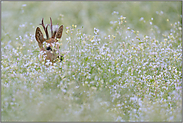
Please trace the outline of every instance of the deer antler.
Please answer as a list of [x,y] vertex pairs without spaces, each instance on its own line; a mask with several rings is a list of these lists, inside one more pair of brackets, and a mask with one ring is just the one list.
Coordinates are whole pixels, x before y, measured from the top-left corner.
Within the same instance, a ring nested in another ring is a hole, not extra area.
[[55,30],[52,36],[52,38],[55,38],[56,33],[58,32]]
[[43,21],[43,17],[42,19],[42,23],[39,25],[42,25],[44,30],[46,34],[47,39],[49,39],[49,35],[47,30],[48,26],[47,24],[46,29]]
[[51,32],[51,36],[53,36],[53,31],[52,24],[52,20],[50,16],[50,24]]
[[52,36],[52,38],[55,38],[55,36],[58,30],[58,24],[57,22],[57,26]]

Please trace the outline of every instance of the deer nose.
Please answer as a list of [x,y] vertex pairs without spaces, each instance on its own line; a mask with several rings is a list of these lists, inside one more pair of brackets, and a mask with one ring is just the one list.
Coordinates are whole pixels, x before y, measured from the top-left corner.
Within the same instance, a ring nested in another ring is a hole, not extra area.
[[47,50],[51,50],[52,52],[52,48],[50,46],[45,49]]
[[63,56],[59,56],[57,57],[60,61],[60,62],[65,58]]

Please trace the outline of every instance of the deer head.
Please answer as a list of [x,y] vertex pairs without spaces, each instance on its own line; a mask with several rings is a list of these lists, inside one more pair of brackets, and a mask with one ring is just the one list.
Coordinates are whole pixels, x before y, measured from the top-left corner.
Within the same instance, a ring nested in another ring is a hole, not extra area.
[[[51,16],[50,19],[50,24],[46,25],[46,28],[43,22],[43,17],[42,19],[42,23],[39,25],[43,25],[42,26],[44,30],[46,35],[46,40],[43,35],[43,34],[38,26],[36,29],[35,36],[35,37],[38,43],[40,50],[42,53],[41,57],[45,60],[45,64],[48,61],[52,62],[52,64],[56,62],[57,61],[61,61],[63,60],[63,56],[60,55],[59,49],[58,38],[59,40],[62,36],[63,29],[63,25],[62,25],[57,29],[53,32],[52,21]],[[51,31],[51,36],[49,39],[48,29],[48,25],[50,25]]]

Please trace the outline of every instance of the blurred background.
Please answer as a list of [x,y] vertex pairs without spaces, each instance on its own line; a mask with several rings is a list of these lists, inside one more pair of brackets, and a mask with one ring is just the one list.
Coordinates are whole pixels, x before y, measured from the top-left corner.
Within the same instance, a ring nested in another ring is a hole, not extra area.
[[[42,2],[30,1],[3,1],[1,4],[1,56],[1,68],[2,72],[1,81],[1,104],[2,120],[46,121],[64,119],[67,121],[90,121],[94,120],[101,121],[105,119],[107,121],[129,121],[180,121],[181,117],[182,95],[181,91],[182,69],[181,59],[182,53],[181,25],[182,23],[182,1],[176,1],[171,2],[167,1],[140,2],[122,1],[71,1],[46,1]],[[43,17],[45,25],[50,23],[50,16],[54,24],[64,25],[64,32],[60,42],[63,43],[61,51],[70,51],[70,54],[64,56],[65,62],[58,67],[49,70],[42,66],[39,66],[38,61],[39,48],[35,39],[35,31],[38,26],[42,28],[40,24]],[[114,22],[119,22],[121,17],[126,17],[126,23],[113,25]],[[106,55],[101,54],[96,50],[92,52],[97,46],[101,48]],[[109,71],[106,75],[95,71]],[[96,31],[100,30],[98,37],[94,33],[94,27]],[[102,43],[99,45],[93,44],[100,39]],[[69,27],[70,32],[66,34],[67,27]],[[94,67],[96,62],[100,69]],[[117,69],[121,74],[114,73]],[[96,89],[95,87],[102,88],[102,91]],[[88,72],[88,62],[91,69]],[[139,40],[136,32],[139,31]],[[144,83],[146,78],[148,84]],[[129,95],[133,96],[132,101]],[[163,33],[168,35],[163,37]],[[97,37],[94,41],[92,37]],[[71,46],[72,50],[67,50]],[[107,60],[103,61],[104,56]],[[160,74],[155,77],[154,74]],[[121,84],[125,86],[120,88]],[[156,96],[156,87],[158,91]],[[127,31],[129,26],[130,31]],[[102,41],[105,41],[103,46]],[[98,83],[101,77],[101,82]],[[95,58],[100,59],[96,61]]]
[[[168,1],[167,2],[163,1],[134,2],[126,1],[88,1],[71,1],[73,2],[67,1],[48,1],[40,2],[42,1],[37,2],[33,1],[2,1],[2,20],[1,24],[2,28],[2,35],[7,32],[11,33],[15,33],[19,36],[22,32],[29,31],[33,34],[35,30],[43,17],[45,23],[50,23],[49,19],[51,16],[53,20],[53,24],[57,24],[61,25],[62,24],[66,27],[74,24],[80,27],[84,26],[83,27],[86,33],[93,33],[93,28],[96,27],[102,31],[106,31],[110,26],[110,22],[113,18],[112,14],[114,11],[119,12],[119,15],[125,16],[129,26],[133,28],[142,32],[146,32],[148,29],[145,24],[141,23],[139,20],[143,18],[146,22],[153,18],[153,24],[158,26],[161,31],[165,31],[171,28],[167,21],[168,18],[170,22],[174,22],[178,20],[181,22],[181,6],[182,6],[180,1],[176,1],[172,2]],[[22,25],[23,26],[26,24],[30,25],[30,28],[23,28],[20,30],[17,29]]]

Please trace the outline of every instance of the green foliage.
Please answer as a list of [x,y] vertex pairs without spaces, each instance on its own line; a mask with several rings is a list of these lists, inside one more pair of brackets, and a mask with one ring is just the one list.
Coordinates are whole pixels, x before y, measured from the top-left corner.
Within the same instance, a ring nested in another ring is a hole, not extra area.
[[[168,121],[177,122],[182,120],[182,43],[182,31],[181,2],[131,2],[127,1],[119,2],[106,1],[94,2],[96,1],[84,2],[80,1],[74,2],[63,1],[45,2],[14,2],[2,1],[2,23],[1,52],[2,56],[1,61],[1,115],[2,121],[86,121],[159,121]],[[60,46],[60,50],[64,57],[63,61],[55,63],[53,66],[46,67],[39,59],[39,48],[34,36],[36,27],[40,26],[41,18],[44,18],[45,23],[49,23],[49,17],[52,17],[54,24],[64,25],[63,37],[59,40]]]

